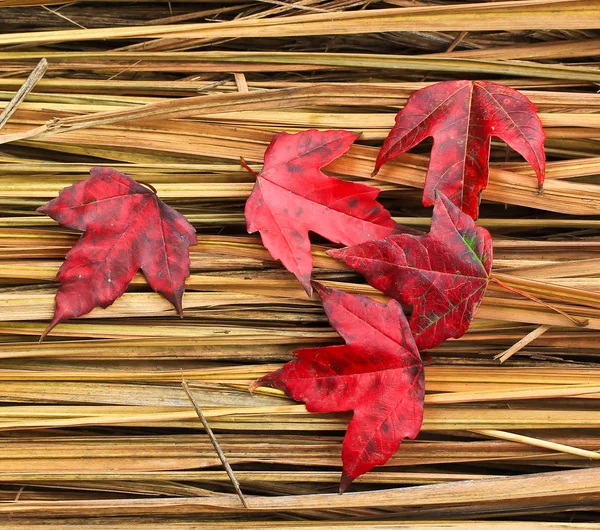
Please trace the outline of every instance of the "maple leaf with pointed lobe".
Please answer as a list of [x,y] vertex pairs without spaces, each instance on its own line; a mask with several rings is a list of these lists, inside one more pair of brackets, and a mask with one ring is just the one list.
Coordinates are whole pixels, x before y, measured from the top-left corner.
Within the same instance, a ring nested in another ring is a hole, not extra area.
[[477,226],[469,216],[463,213],[445,196],[438,194],[434,208],[430,232],[422,236],[402,234],[390,236],[380,241],[371,242],[327,252],[364,276],[369,284],[402,303],[413,305],[413,312],[410,319],[410,326],[419,350],[432,348],[449,338],[458,338],[466,332],[486,290],[492,265],[492,238],[487,230]]
[[422,425],[425,383],[423,365],[405,316],[399,303],[393,300],[386,305],[378,303],[367,297],[345,293],[314,283],[315,288],[322,299],[325,311],[331,324],[346,341],[344,345],[302,349],[295,352],[295,358],[280,369],[259,379],[251,388],[266,385],[280,389],[295,400],[305,402],[307,410],[313,412],[353,412],[342,446],[343,472],[339,492],[344,491],[353,479],[388,461],[405,438],[415,439]]
[[154,192],[125,175],[110,168],[97,167],[90,170],[91,177],[62,190],[57,198],[38,209],[58,222],[61,226],[84,231],[80,239],[67,254],[56,278],[61,284],[56,295],[55,313],[52,321],[42,335],[42,340],[59,322],[86,314],[96,307],[106,308],[122,295],[140,267],[151,287],[169,300],[182,316],[182,298],[186,279],[189,275],[190,265],[188,246],[196,244],[195,230],[183,216],[160,200]]
[[423,203],[426,207],[434,204],[436,191],[443,193],[473,219],[477,219],[481,192],[487,186],[488,180],[491,137],[498,137],[520,154],[531,164],[537,176],[539,190],[542,188],[545,173],[544,130],[533,103],[516,90],[500,84],[486,81],[448,81],[435,84],[420,90],[411,95],[406,105],[396,116],[396,123],[385,140],[376,162],[374,176],[385,163],[417,145],[431,135],[434,141],[424,189]]
[[282,264],[297,277],[307,292],[311,294],[310,276],[313,262],[308,232],[312,231],[333,242],[351,245],[374,239],[380,239],[392,233],[394,222],[385,208],[375,200],[379,192],[377,188],[357,183],[348,182],[323,174],[320,169],[346,152],[359,135],[346,131],[326,131],[308,130],[296,134],[280,133],[275,136],[264,154],[264,167],[246,204],[245,211],[248,233],[260,232],[263,243],[273,258],[281,260]]

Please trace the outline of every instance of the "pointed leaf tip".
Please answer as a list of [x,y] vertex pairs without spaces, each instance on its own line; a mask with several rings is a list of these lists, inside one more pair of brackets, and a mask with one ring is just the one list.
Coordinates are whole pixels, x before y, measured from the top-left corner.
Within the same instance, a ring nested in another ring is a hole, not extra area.
[[253,393],[255,389],[262,385],[261,384],[262,378],[261,378],[252,382],[248,387],[248,389],[249,393]]
[[310,280],[311,279],[307,280],[309,281],[301,280],[301,283],[305,291],[309,298],[311,298],[313,294],[313,286]]
[[43,332],[40,337],[38,342],[40,343],[44,341],[44,340],[47,336],[61,321],[60,317],[59,317],[55,314],[54,318],[53,319]]
[[339,490],[339,494],[342,495],[347,489],[351,484],[353,482],[353,478],[352,478],[343,471],[342,474],[340,481]]
[[[172,302],[174,306],[179,317],[182,319],[184,318],[182,303],[182,299],[178,297],[175,297],[175,298]],[[168,296],[167,299],[169,299]]]

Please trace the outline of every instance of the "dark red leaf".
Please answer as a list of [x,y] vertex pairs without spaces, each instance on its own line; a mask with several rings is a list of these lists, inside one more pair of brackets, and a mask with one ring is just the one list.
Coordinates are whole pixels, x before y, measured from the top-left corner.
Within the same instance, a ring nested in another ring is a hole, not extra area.
[[449,199],[439,194],[435,204],[430,232],[422,236],[401,234],[390,236],[382,241],[370,242],[337,250],[331,250],[327,252],[366,277],[369,284],[401,302],[415,307],[409,323],[419,350],[432,348],[449,338],[458,338],[466,332],[487,288],[492,264],[492,238],[487,230],[477,226],[469,216],[461,212]]
[[405,437],[413,439],[418,435],[423,420],[424,372],[420,356],[400,304],[392,299],[386,306],[366,297],[353,295],[314,284],[322,299],[325,311],[331,324],[346,341],[345,345],[303,349],[295,351],[295,359],[280,369],[260,379],[253,386],[268,385],[282,390],[294,399],[305,402],[307,410],[314,412],[333,412],[354,411],[342,447],[343,473],[340,488],[342,493],[353,479],[388,461]]
[[281,260],[282,264],[299,279],[307,292],[311,293],[310,277],[312,269],[312,258],[308,233],[312,231],[334,242],[349,245],[382,238],[392,233],[394,225],[389,213],[375,200],[379,192],[377,188],[355,183],[346,182],[323,174],[320,169],[347,151],[358,135],[345,131],[323,131],[309,130],[294,134],[280,133],[274,137],[264,155],[264,167],[246,204],[245,211],[248,233],[260,232],[263,243],[273,258]]
[[57,279],[61,284],[57,292],[55,316],[41,338],[60,322],[86,314],[96,307],[107,307],[122,295],[137,271],[141,268],[151,287],[169,300],[181,316],[183,293],[190,266],[188,246],[196,244],[195,230],[182,215],[158,199],[155,193],[123,174],[109,168],[96,167],[90,171],[91,177],[62,190],[57,198],[37,209],[56,220],[61,226],[84,231],[82,237],[69,252],[57,275]]
[[477,218],[481,192],[487,186],[488,178],[491,137],[498,137],[523,156],[533,167],[537,175],[539,188],[541,189],[545,173],[544,131],[534,105],[518,91],[500,84],[484,81],[448,81],[435,84],[414,93],[396,117],[396,122],[385,141],[377,159],[374,174],[378,172],[382,165],[422,142],[425,138],[432,136],[434,141],[424,189],[423,204],[428,207],[434,203],[436,190],[442,193],[473,218]]

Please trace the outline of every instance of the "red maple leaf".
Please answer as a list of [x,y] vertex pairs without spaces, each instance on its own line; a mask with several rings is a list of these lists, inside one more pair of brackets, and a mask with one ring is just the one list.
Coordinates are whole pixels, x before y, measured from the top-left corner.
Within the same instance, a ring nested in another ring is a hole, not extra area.
[[423,204],[428,207],[434,203],[436,190],[442,193],[473,218],[477,218],[481,192],[487,186],[488,178],[491,137],[498,137],[523,156],[533,167],[537,175],[539,189],[541,190],[545,172],[545,154],[543,146],[545,135],[534,105],[518,91],[500,84],[484,81],[446,81],[424,88],[411,95],[405,107],[398,113],[395,124],[385,141],[377,159],[374,174],[387,162],[432,136],[434,141],[423,194]]
[[334,242],[350,245],[374,239],[380,239],[392,233],[394,225],[389,213],[375,200],[379,192],[377,188],[357,183],[346,182],[323,174],[320,169],[346,152],[359,135],[346,131],[326,131],[308,130],[296,134],[278,133],[265,152],[263,172],[258,176],[255,186],[246,204],[245,213],[248,233],[260,232],[263,243],[273,258],[281,260],[282,264],[299,279],[307,292],[311,294],[310,276],[312,269],[312,257],[308,232],[312,231]]
[[314,412],[354,412],[342,445],[343,472],[339,492],[344,491],[353,479],[388,461],[405,437],[413,439],[419,434],[423,418],[424,388],[424,371],[422,362],[401,306],[392,299],[386,306],[363,296],[358,296],[327,288],[315,283],[315,288],[322,299],[325,311],[331,324],[346,341],[345,345],[296,350],[294,359],[278,370],[261,378],[252,387],[267,385],[280,389],[294,399],[305,402],[307,410]]
[[125,175],[110,168],[97,167],[90,170],[91,177],[62,190],[57,198],[38,209],[58,222],[61,226],[84,231],[82,237],[68,253],[56,277],[61,284],[56,295],[56,307],[53,319],[42,335],[42,340],[59,322],[86,314],[96,307],[107,307],[122,295],[137,271],[141,268],[151,287],[170,301],[182,316],[182,298],[186,279],[189,275],[190,264],[188,246],[196,244],[195,230],[182,215],[161,201],[154,192]]
[[369,284],[401,302],[414,306],[410,320],[410,326],[419,350],[432,348],[449,338],[458,338],[466,332],[487,288],[492,264],[492,238],[487,230],[477,226],[469,216],[463,213],[445,196],[438,194],[434,208],[430,232],[421,236],[403,234],[393,235],[381,241],[369,242],[351,247],[327,251],[331,255],[365,276]]

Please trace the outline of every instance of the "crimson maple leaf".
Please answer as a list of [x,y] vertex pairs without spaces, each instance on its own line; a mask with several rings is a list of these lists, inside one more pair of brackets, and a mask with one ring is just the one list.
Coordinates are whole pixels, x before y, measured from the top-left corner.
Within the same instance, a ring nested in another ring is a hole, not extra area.
[[342,445],[343,472],[339,492],[344,491],[353,479],[388,461],[405,437],[413,439],[419,434],[423,418],[424,388],[424,372],[422,362],[401,306],[393,299],[386,305],[378,303],[367,297],[345,293],[314,283],[315,288],[322,299],[325,311],[331,324],[346,341],[345,345],[296,350],[294,359],[278,370],[259,379],[252,387],[268,385],[282,390],[293,399],[305,402],[307,410],[314,412],[354,412]]
[[189,275],[190,264],[188,247],[197,243],[194,229],[183,216],[160,200],[155,193],[126,175],[105,167],[91,168],[91,177],[62,190],[57,198],[37,210],[51,217],[64,227],[85,231],[81,238],[67,254],[56,278],[61,284],[56,295],[56,307],[53,319],[42,335],[42,340],[59,322],[86,314],[96,307],[107,307],[122,295],[137,271],[141,268],[151,287],[169,300],[182,316],[182,298],[186,279]]
[[245,213],[248,233],[260,232],[263,243],[273,258],[281,260],[282,264],[299,279],[307,292],[311,294],[310,278],[312,269],[312,257],[308,232],[312,231],[334,242],[350,245],[384,237],[392,233],[394,225],[389,213],[375,199],[380,191],[376,188],[357,183],[346,182],[323,174],[320,169],[346,152],[359,135],[346,131],[326,131],[308,130],[296,134],[278,133],[265,152],[263,172],[257,178],[255,186],[246,204]]
[[443,193],[473,219],[477,219],[481,192],[487,186],[488,178],[491,137],[498,137],[523,156],[532,166],[537,174],[538,186],[541,191],[545,173],[544,131],[534,105],[518,91],[500,84],[484,81],[448,81],[435,84],[415,92],[396,117],[396,122],[385,141],[377,159],[374,174],[387,162],[431,136],[434,140],[423,196],[423,204],[428,207],[434,203],[436,190]]
[[430,232],[421,236],[404,234],[394,235],[382,240],[330,251],[328,253],[365,276],[369,284],[401,302],[414,307],[410,320],[410,326],[419,350],[432,348],[449,338],[458,338],[466,332],[487,288],[492,264],[492,238],[487,230],[477,226],[469,216],[463,213],[445,196],[438,194],[434,208]]

